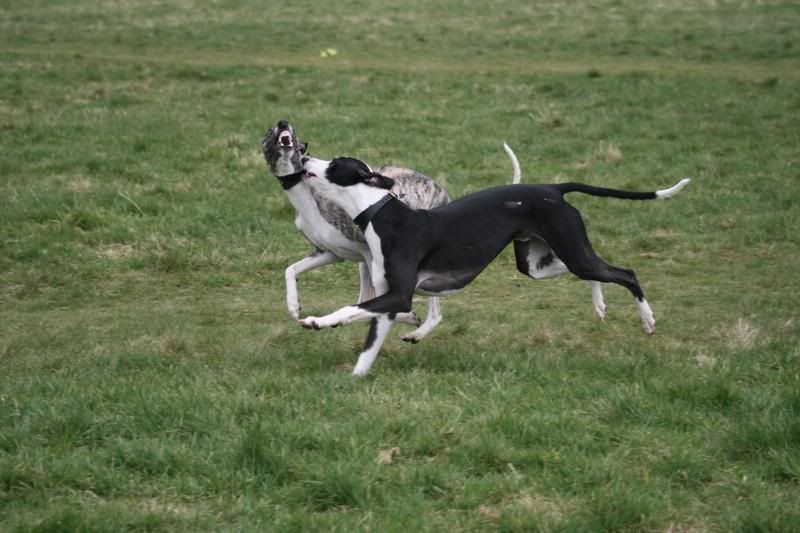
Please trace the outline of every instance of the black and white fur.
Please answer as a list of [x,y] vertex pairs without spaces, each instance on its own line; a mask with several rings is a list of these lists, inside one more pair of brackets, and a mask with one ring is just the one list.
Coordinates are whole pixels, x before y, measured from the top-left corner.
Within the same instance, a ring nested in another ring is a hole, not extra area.
[[651,335],[655,329],[654,316],[633,271],[608,264],[596,255],[589,242],[579,211],[565,201],[564,194],[571,192],[626,199],[666,199],[678,193],[690,180],[685,179],[671,188],[652,192],[629,192],[574,183],[546,185],[514,185],[491,188],[466,196],[433,210],[413,210],[388,195],[393,185],[393,179],[374,172],[357,159],[341,158],[332,161],[304,158],[305,181],[326,198],[337,203],[352,217],[364,218],[363,212],[369,214],[365,234],[372,258],[371,276],[378,297],[339,310],[323,317],[308,317],[300,323],[305,327],[316,329],[337,326],[359,320],[378,319],[352,373],[363,377],[372,365],[396,315],[410,310],[413,293],[444,296],[465,288],[509,243],[514,242],[517,269],[535,279],[552,277],[569,271],[583,279],[621,284],[635,296],[644,331]]
[[[294,318],[299,319],[301,309],[297,287],[297,276],[306,271],[345,260],[359,262],[360,286],[359,303],[375,296],[368,265],[372,262],[371,253],[362,233],[343,209],[315,191],[300,179],[303,173],[301,158],[306,151],[306,145],[299,141],[294,129],[286,120],[280,120],[275,128],[269,128],[262,141],[262,149],[269,168],[281,184],[297,213],[295,224],[299,231],[316,247],[310,255],[288,267],[285,272],[287,308]],[[430,178],[410,169],[393,166],[382,166],[377,171],[382,175],[390,177],[394,184],[392,192],[411,208],[431,209],[449,202],[449,197],[443,187]],[[417,342],[430,332],[442,319],[438,297],[430,297],[428,301],[428,309],[424,323],[419,326],[419,319],[410,311],[398,315],[398,320],[418,325],[417,329],[403,336],[403,340]],[[514,172],[513,182],[518,183],[520,179],[519,164],[513,152],[506,144],[505,149],[512,161]]]

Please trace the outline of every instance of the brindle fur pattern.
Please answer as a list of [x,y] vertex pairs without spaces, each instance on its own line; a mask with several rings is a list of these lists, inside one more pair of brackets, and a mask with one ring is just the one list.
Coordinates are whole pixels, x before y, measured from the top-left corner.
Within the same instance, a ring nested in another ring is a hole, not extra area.
[[450,202],[450,198],[444,187],[432,179],[408,168],[389,166],[382,166],[375,172],[391,178],[396,182],[391,191],[407,205],[415,209],[432,209]]

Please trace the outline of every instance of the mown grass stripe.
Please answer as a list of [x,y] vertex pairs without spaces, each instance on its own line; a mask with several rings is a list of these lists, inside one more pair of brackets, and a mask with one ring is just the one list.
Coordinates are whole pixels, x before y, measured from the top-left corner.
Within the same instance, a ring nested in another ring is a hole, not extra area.
[[723,60],[709,63],[595,56],[588,58],[559,58],[538,60],[500,57],[490,59],[446,60],[418,57],[409,58],[341,57],[330,59],[306,55],[281,54],[277,55],[259,54],[254,51],[226,52],[147,48],[133,50],[104,47],[102,52],[95,48],[31,47],[1,47],[0,53],[19,56],[63,58],[79,58],[84,60],[193,66],[226,67],[296,67],[338,71],[343,70],[388,71],[430,73],[485,73],[506,74],[537,73],[603,75],[621,75],[633,73],[657,74],[666,76],[724,78],[752,81],[774,79],[800,80],[800,62],[789,60],[776,60],[767,63]]

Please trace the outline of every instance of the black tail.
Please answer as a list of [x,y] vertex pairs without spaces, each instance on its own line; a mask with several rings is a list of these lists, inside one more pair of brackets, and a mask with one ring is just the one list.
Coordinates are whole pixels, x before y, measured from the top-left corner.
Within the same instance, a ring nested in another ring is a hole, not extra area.
[[640,192],[626,191],[607,188],[597,187],[575,182],[569,183],[557,184],[552,185],[563,194],[571,192],[579,192],[593,196],[606,197],[611,197],[632,200],[647,200],[659,198],[655,192]]

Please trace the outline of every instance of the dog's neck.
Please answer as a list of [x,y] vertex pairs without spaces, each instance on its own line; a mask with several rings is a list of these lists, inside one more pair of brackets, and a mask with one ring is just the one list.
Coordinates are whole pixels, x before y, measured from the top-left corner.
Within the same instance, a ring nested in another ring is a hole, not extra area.
[[362,184],[358,184],[344,188],[344,192],[328,199],[338,204],[347,213],[350,218],[354,219],[360,214],[374,204],[378,202],[388,195],[390,191]]
[[280,183],[283,189],[287,191],[293,188],[303,181],[302,180],[305,173],[302,169],[300,171],[289,174],[283,175],[276,175],[276,177]]
[[354,223],[364,232],[372,220],[381,210],[386,204],[392,200],[397,198],[394,193],[390,192],[374,203],[362,211],[356,216],[353,219]]
[[297,171],[292,160],[294,154],[290,153],[286,154],[282,153],[275,163],[273,171],[274,176],[280,181],[284,189],[288,189],[297,184],[302,176],[304,170]]

